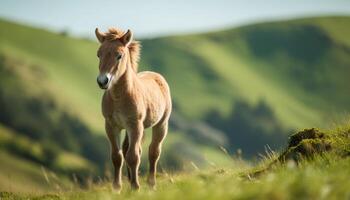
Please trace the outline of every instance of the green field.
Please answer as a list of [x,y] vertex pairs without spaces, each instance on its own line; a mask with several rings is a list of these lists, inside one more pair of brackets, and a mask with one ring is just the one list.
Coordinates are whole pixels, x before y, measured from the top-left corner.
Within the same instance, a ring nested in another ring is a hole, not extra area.
[[[113,191],[109,182],[105,180],[95,184],[89,185],[86,189],[81,189],[77,186],[71,188],[65,191],[53,192],[45,195],[33,194],[18,194],[7,192],[0,193],[0,196],[4,199],[126,199],[177,199],[181,198],[192,199],[346,199],[350,198],[350,192],[348,189],[350,185],[350,160],[349,156],[350,150],[350,125],[346,124],[330,130],[317,132],[323,136],[313,138],[309,137],[301,140],[292,147],[287,148],[285,152],[292,152],[296,157],[290,160],[278,162],[268,169],[258,174],[257,172],[263,169],[279,157],[280,158],[278,154],[271,152],[265,156],[265,160],[256,167],[252,168],[243,161],[236,159],[232,159],[231,166],[226,168],[214,166],[210,169],[200,169],[190,173],[179,173],[175,174],[161,173],[158,177],[158,186],[156,190],[150,189],[142,179],[142,188],[138,192],[132,191],[124,178],[124,189],[121,194],[117,194]],[[330,148],[324,149],[318,148],[323,144],[327,144]],[[300,147],[308,147],[309,151],[301,151]],[[291,145],[293,140],[289,140]]]
[[[166,172],[160,175],[160,184],[157,192],[151,192],[145,187],[135,195],[126,189],[121,196],[133,198],[178,198],[189,191],[196,190],[191,197],[228,198],[233,197],[248,199],[257,197],[283,199],[287,196],[299,193],[318,200],[323,190],[326,196],[349,195],[341,188],[342,184],[332,182],[339,179],[348,184],[344,178],[350,173],[339,169],[349,168],[349,159],[330,160],[326,158],[320,158],[291,169],[282,164],[270,175],[251,181],[237,175],[254,168],[260,154],[264,154],[266,145],[278,151],[284,147],[289,134],[306,127],[328,128],[341,119],[347,118],[350,108],[349,78],[350,66],[350,17],[334,17],[321,17],[262,23],[208,33],[145,39],[141,39],[142,49],[140,69],[156,71],[164,75],[170,85],[174,106],[169,134],[165,143],[161,163],[162,170]],[[105,180],[96,185],[97,177],[107,177],[111,169],[108,144],[103,131],[104,124],[100,109],[100,100],[103,92],[97,87],[96,78],[98,71],[96,52],[99,44],[94,40],[71,37],[65,33],[56,33],[7,21],[0,19],[0,112],[0,191],[31,193],[35,196],[50,191],[55,195],[64,190],[63,197],[69,199],[79,197],[110,198],[114,196]],[[94,183],[89,190],[77,190],[77,183],[72,183],[73,174],[77,175],[78,182],[86,185],[89,176]],[[319,183],[313,192],[304,188],[313,181]],[[147,158],[143,157],[141,172],[146,172]],[[148,131],[143,149],[147,156]],[[54,183],[48,185],[45,170]],[[242,152],[243,161],[238,159],[237,152]],[[285,192],[295,184],[296,191]],[[8,194],[10,199],[16,194],[0,193],[4,197]],[[217,185],[223,186],[215,191]]]

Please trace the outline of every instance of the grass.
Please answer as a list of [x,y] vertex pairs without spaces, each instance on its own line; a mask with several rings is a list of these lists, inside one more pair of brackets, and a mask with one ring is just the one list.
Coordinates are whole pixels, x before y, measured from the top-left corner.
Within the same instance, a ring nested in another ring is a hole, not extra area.
[[[313,154],[312,158],[303,157],[297,161],[290,160],[278,163],[264,173],[257,176],[249,175],[251,171],[267,165],[275,159],[277,155],[270,157],[267,155],[264,161],[258,166],[253,167],[245,162],[234,159],[231,160],[231,167],[223,167],[213,166],[209,169],[198,169],[185,173],[186,172],[172,174],[164,172],[158,176],[158,185],[156,190],[150,189],[146,184],[145,177],[141,177],[141,182],[142,186],[139,192],[132,191],[124,178],[124,187],[121,194],[116,194],[113,190],[109,180],[102,180],[98,183],[88,184],[87,188],[82,189],[76,186],[64,191],[50,193],[45,195],[31,194],[18,194],[7,192],[0,193],[1,199],[178,199],[186,197],[186,199],[350,199],[350,193],[350,159],[349,155],[350,151],[350,125],[346,125],[327,131],[322,131],[323,137],[332,142],[332,150],[320,152]],[[311,140],[305,138],[303,141]]]
[[[58,178],[56,174],[34,163],[29,162],[26,160],[17,157],[2,151],[0,154],[0,172],[0,191],[14,192],[17,194],[34,194],[36,195],[41,194],[45,194],[49,192],[56,192],[62,189],[67,188],[71,185],[71,181],[65,177],[60,177]],[[51,180],[48,184],[48,182],[44,175],[44,171]]]
[[[231,170],[217,170],[202,172],[194,172],[190,175],[186,174],[182,175],[176,175],[169,177],[160,177],[157,190],[153,191],[145,186],[138,192],[133,192],[126,186],[121,194],[114,194],[109,184],[105,183],[93,186],[87,190],[80,190],[63,193],[56,193],[55,198],[60,199],[177,199],[186,197],[186,199],[346,199],[350,196],[348,189],[350,183],[349,178],[349,161],[348,159],[335,165],[322,166],[318,165],[308,166],[293,167],[293,165],[279,169],[268,175],[257,180],[249,180],[238,177],[238,173]],[[38,197],[28,196],[18,196],[11,193],[10,197],[21,198],[30,198],[45,199],[45,196]]]
[[[1,150],[0,161],[0,177],[3,177],[0,181],[0,191],[9,191],[18,193],[42,193],[46,191],[55,191],[58,189],[66,188],[72,184],[72,177],[74,173],[86,177],[97,177],[97,168],[96,164],[87,159],[82,155],[74,153],[61,149],[57,150],[57,155],[48,158],[53,159],[47,167],[46,164],[47,155],[44,153],[46,148],[43,144],[38,142],[23,135],[18,134],[14,131],[1,124],[0,125],[0,144]],[[209,166],[231,166],[231,158],[223,154],[217,149],[203,145],[183,141],[183,133],[173,132],[168,135],[168,140],[165,141],[163,151],[167,153],[161,157],[160,163],[163,168],[175,170],[192,171],[194,167],[206,168]],[[144,174],[148,165],[148,144],[150,143],[151,133],[147,131],[142,147],[143,147],[141,170]],[[105,163],[105,173],[100,176],[112,173],[112,164],[109,159]],[[54,180],[53,185],[48,185],[46,176],[42,169],[48,170],[49,178]],[[178,148],[181,148],[184,155],[178,155]],[[107,148],[105,154],[110,154]],[[178,164],[184,163],[183,166]]]

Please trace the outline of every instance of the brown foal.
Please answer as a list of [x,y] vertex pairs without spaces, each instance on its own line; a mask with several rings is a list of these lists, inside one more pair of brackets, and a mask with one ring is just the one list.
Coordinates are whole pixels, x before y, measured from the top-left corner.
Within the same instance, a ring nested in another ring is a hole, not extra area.
[[[122,185],[122,172],[123,158],[125,159],[128,169],[128,177],[134,190],[139,188],[138,172],[140,164],[141,148],[141,142],[145,128],[152,127],[152,140],[149,146],[149,171],[148,182],[153,188],[156,183],[156,175],[157,163],[160,156],[162,143],[168,131],[168,121],[171,113],[172,105],[169,87],[165,79],[158,73],[147,71],[137,73],[138,64],[140,52],[140,46],[138,42],[133,40],[131,31],[129,30],[125,33],[112,27],[107,33],[101,33],[96,27],[95,34],[101,45],[98,50],[97,55],[99,59],[99,74],[97,81],[100,88],[105,90],[102,101],[102,112],[105,119],[105,127],[111,146],[111,157],[115,169],[114,188],[120,192]],[[121,146],[121,130],[126,129],[126,135],[123,143]]]

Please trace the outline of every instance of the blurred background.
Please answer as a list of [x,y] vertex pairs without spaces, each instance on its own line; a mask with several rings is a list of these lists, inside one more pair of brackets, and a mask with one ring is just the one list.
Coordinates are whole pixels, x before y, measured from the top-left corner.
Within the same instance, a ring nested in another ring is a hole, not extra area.
[[[232,157],[254,162],[269,150],[279,151],[286,142],[289,134],[305,127],[325,127],[348,114],[350,109],[350,2],[346,0],[292,1],[228,1],[224,0],[208,1],[191,0],[181,1],[87,1],[1,0],[0,8],[0,187],[9,190],[47,190],[55,184],[48,185],[46,178],[50,176],[66,182],[73,180],[83,182],[88,176],[93,180],[110,177],[112,164],[109,159],[109,145],[105,136],[103,119],[100,109],[100,103],[103,92],[97,87],[98,61],[96,54],[98,46],[93,30],[98,27],[103,31],[112,26],[132,30],[136,39],[142,42],[141,70],[151,70],[163,74],[170,84],[174,105],[169,134],[165,142],[160,164],[162,172],[186,171],[214,166],[233,166]],[[150,136],[147,132],[144,148],[146,154]],[[146,156],[142,161],[142,173],[147,169]]]

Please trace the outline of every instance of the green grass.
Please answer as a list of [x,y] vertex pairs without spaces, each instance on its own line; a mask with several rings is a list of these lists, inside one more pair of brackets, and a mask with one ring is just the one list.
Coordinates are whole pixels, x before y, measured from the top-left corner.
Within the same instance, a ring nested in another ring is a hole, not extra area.
[[[20,134],[19,134],[3,125],[0,123],[0,191],[13,192],[17,194],[30,194],[35,195],[53,193],[68,189],[74,186],[72,178],[73,173],[88,173],[91,175],[94,170],[96,174],[96,166],[81,155],[72,153],[61,149],[57,150],[58,155],[47,158],[45,152],[47,147],[43,144]],[[52,160],[52,162],[49,166],[45,166],[47,159]]]
[[[297,163],[291,160],[284,163],[279,163],[275,165],[262,175],[255,177],[249,175],[252,170],[257,168],[251,166],[244,162],[232,159],[232,167],[220,167],[214,166],[210,169],[198,169],[191,172],[171,174],[165,173],[160,174],[158,178],[158,185],[156,190],[152,190],[146,185],[144,176],[141,179],[142,186],[139,192],[132,191],[124,178],[124,187],[121,194],[117,194],[112,190],[110,182],[105,180],[98,183],[92,184],[85,189],[81,189],[74,187],[65,191],[51,193],[50,196],[46,195],[19,195],[12,193],[2,193],[3,199],[48,199],[52,198],[57,199],[181,199],[185,197],[187,199],[346,199],[350,198],[350,192],[348,189],[350,186],[350,141],[349,137],[350,131],[350,125],[346,125],[327,131],[322,131],[327,139],[332,141],[332,150],[322,152],[313,155],[312,159],[303,158]],[[275,158],[273,157],[267,157],[260,166],[265,166]]]
[[[186,197],[186,199],[345,199],[349,198],[349,177],[350,159],[341,162],[336,165],[332,164],[325,166],[317,165],[294,167],[287,167],[281,168],[268,175],[257,180],[248,180],[238,177],[238,173],[231,170],[216,170],[201,172],[195,172],[190,175],[173,175],[169,177],[160,177],[158,183],[158,187],[156,191],[150,190],[146,185],[138,192],[132,192],[126,185],[124,190],[120,195],[113,193],[109,184],[95,185],[89,190],[80,190],[61,193],[57,193],[54,197],[58,199],[177,199]],[[29,198],[46,199],[43,197],[25,196],[25,198]],[[23,196],[13,194],[9,196],[19,199]]]
[[14,192],[18,194],[22,193],[35,195],[42,194],[46,194],[50,192],[56,192],[68,188],[72,185],[70,180],[66,177],[59,176],[43,167],[39,165],[17,157],[6,152],[2,151],[0,154],[0,172],[0,191]]

